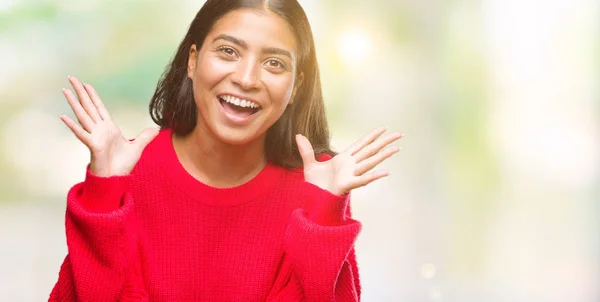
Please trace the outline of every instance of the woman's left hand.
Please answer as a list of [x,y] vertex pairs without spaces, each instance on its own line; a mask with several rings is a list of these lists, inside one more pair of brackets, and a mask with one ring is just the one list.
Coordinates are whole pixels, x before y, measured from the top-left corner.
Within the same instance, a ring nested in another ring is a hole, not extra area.
[[364,186],[376,180],[389,175],[388,171],[378,171],[367,173],[386,159],[399,151],[400,147],[394,146],[384,149],[389,144],[399,139],[403,136],[401,133],[395,132],[385,135],[382,139],[376,140],[388,129],[384,128],[378,128],[353,144],[343,152],[338,154],[329,160],[322,162],[316,160],[312,146],[307,138],[299,134],[295,138],[303,161],[304,175],[306,181],[332,193],[338,195],[343,195],[353,189]]

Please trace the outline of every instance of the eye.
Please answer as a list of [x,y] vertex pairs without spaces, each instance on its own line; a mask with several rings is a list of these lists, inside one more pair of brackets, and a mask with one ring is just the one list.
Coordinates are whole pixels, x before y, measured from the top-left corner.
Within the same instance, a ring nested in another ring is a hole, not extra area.
[[267,67],[279,69],[283,69],[287,70],[287,67],[283,61],[279,59],[273,58],[266,60],[265,63],[265,64]]
[[237,56],[237,52],[232,47],[226,46],[221,46],[216,49],[225,55],[229,57],[235,57]]

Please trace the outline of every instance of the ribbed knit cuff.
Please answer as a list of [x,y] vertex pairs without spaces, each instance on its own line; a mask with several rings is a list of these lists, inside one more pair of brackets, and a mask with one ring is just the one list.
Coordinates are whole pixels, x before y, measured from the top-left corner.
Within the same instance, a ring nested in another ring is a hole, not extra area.
[[[335,289],[339,286],[343,288],[349,285],[338,283],[346,279],[340,279],[340,274],[350,252],[362,227],[361,223],[350,218],[346,219],[342,225],[326,226],[319,224],[308,218],[308,214],[302,209],[298,209],[292,212],[290,222],[286,230],[284,238],[284,247],[287,258],[291,263],[294,275],[298,277],[303,289],[305,301],[343,301],[335,299]],[[346,302],[355,300],[342,300]]]
[[121,205],[125,191],[128,189],[131,178],[131,175],[120,176],[102,177],[92,174],[88,166],[86,173],[86,178],[82,189],[81,202],[84,209],[91,212],[110,212],[118,209]]
[[304,190],[305,197],[308,202],[307,210],[309,219],[318,224],[326,226],[340,225],[343,224],[346,219],[345,215],[349,202],[349,194],[340,195],[336,195],[311,183],[305,182]]

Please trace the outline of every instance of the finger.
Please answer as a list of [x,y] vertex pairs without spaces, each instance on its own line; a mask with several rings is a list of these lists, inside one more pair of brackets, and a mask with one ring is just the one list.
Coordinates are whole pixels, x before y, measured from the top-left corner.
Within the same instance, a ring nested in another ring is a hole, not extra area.
[[301,155],[304,166],[312,164],[316,162],[316,161],[313,148],[311,144],[308,139],[304,136],[300,134],[296,134],[296,140],[300,155]]
[[60,115],[59,117],[81,142],[88,146],[89,138],[90,134],[87,132],[76,123],[69,117],[66,115]]
[[136,145],[142,150],[159,134],[159,130],[154,128],[147,128],[140,132],[133,142]]
[[387,171],[376,171],[374,172],[368,173],[363,175],[359,177],[354,181],[350,184],[351,188],[354,189],[364,186],[376,180],[387,176],[391,174]]
[[401,150],[401,148],[397,146],[392,146],[361,162],[357,166],[355,170],[355,175],[359,176],[369,171],[382,162]]
[[403,137],[403,133],[395,132],[391,133],[376,141],[371,143],[356,153],[355,158],[356,162],[359,163],[364,160],[378,153],[382,149],[386,146],[395,141]]
[[81,105],[74,94],[69,89],[63,88],[63,92],[70,106],[75,114],[78,121],[83,127],[87,132],[91,132],[92,127],[94,123],[87,113]]
[[104,120],[108,120],[110,119],[110,115],[97,93],[97,92],[93,86],[89,84],[84,84],[83,86],[84,88],[87,92],[92,102],[96,108],[98,112],[101,119]]
[[100,115],[99,115],[98,111],[92,102],[87,92],[79,80],[73,76],[69,76],[69,80],[74,89],[77,94],[79,101],[84,109],[88,114],[94,123],[101,121]]
[[387,127],[381,127],[376,129],[351,145],[347,150],[351,155],[355,154],[366,146],[371,143],[381,135],[387,130]]

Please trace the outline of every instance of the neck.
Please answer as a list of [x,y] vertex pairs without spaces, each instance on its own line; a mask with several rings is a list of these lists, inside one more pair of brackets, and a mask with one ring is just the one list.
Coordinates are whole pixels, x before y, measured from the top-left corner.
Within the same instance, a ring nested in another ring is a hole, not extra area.
[[247,144],[241,145],[233,145],[222,142],[215,138],[214,135],[204,128],[199,125],[190,134],[184,137],[173,137],[173,144],[180,161],[186,170],[193,176],[200,181],[210,186],[218,188],[229,188],[241,185],[247,182],[259,174],[267,162],[265,154],[264,145],[265,135]]

